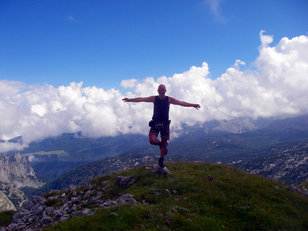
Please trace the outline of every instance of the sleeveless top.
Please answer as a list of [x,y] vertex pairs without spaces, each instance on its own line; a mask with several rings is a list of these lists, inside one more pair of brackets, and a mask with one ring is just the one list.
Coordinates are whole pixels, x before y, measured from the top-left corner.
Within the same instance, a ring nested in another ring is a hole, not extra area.
[[164,96],[166,97],[162,100],[157,96],[155,98],[154,104],[154,108],[152,120],[156,122],[168,122],[169,118],[169,101],[168,96]]

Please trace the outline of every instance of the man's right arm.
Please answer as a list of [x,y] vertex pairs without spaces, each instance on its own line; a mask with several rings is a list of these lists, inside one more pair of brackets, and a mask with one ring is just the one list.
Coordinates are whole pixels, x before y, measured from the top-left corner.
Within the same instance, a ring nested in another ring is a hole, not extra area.
[[155,98],[155,96],[149,96],[151,97],[146,97],[130,98],[123,98],[122,101],[125,102],[154,102]]

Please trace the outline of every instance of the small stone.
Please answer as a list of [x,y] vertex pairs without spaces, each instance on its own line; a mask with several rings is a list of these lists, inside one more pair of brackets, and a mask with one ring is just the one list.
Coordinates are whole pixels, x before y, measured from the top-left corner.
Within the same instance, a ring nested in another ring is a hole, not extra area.
[[133,185],[134,179],[132,177],[128,177],[118,176],[116,179],[116,183],[115,181],[116,185],[117,185],[121,187],[127,187],[131,185],[132,183]]
[[153,172],[156,173],[164,175],[170,175],[171,174],[167,167],[162,168],[160,167],[156,167]]
[[116,201],[117,203],[122,205],[125,204],[139,204],[133,197],[131,194],[125,194],[116,199]]
[[22,208],[27,209],[25,210],[29,210],[33,207],[33,203],[30,201],[26,201],[22,204]]
[[83,211],[82,209],[82,214],[86,216],[89,216],[94,215],[94,212],[91,210],[87,208],[86,207]]
[[48,224],[52,223],[53,219],[50,217],[48,216],[46,216],[41,219],[41,220],[43,224]]

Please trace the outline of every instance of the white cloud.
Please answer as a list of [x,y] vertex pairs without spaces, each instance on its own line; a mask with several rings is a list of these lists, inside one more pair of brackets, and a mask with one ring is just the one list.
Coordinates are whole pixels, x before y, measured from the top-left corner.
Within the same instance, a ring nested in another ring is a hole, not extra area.
[[[50,85],[27,85],[17,81],[0,80],[0,139],[8,139],[22,135],[25,145],[32,141],[50,136],[55,136],[65,132],[73,132],[82,131],[84,135],[93,137],[106,136],[114,136],[120,133],[140,133],[147,134],[148,130],[147,123],[152,118],[153,105],[149,103],[123,103],[121,99],[125,97],[133,97],[155,95],[158,85],[162,83],[167,86],[167,94],[181,100],[202,105],[199,111],[192,108],[186,108],[172,105],[170,111],[172,131],[180,130],[183,123],[191,125],[215,119],[227,119],[246,116],[254,118],[308,113],[308,36],[302,36],[291,38],[282,38],[277,45],[271,46],[273,37],[260,32],[261,45],[259,49],[259,55],[256,60],[254,70],[245,69],[245,62],[238,60],[219,78],[214,80],[210,78],[208,65],[205,61],[200,67],[194,66],[187,71],[168,77],[164,76],[156,79],[149,77],[142,80],[123,80],[121,85],[132,90],[124,95],[116,89],[107,90],[95,87],[83,87],[81,83],[72,83],[68,86],[61,86],[57,88]],[[0,152],[9,151],[14,147],[23,148],[24,146],[17,144],[0,143]]]
[[137,83],[137,79],[130,79],[128,80],[122,80],[121,82],[121,86],[125,88],[131,88],[135,87]]
[[209,6],[210,10],[214,16],[216,20],[223,22],[227,21],[226,20],[224,16],[222,15],[220,11],[222,0],[204,0],[205,3]]

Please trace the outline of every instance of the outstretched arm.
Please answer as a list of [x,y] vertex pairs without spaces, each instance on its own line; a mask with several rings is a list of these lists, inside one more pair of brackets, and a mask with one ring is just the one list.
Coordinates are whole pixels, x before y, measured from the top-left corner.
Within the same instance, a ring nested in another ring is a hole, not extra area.
[[123,98],[122,101],[125,102],[154,102],[155,96],[149,96],[151,97],[146,97],[130,98]]
[[170,97],[169,96],[170,102],[170,104],[178,105],[186,107],[193,107],[198,110],[198,108],[199,110],[201,106],[198,104],[194,104],[188,103],[184,101],[180,101],[174,98]]

